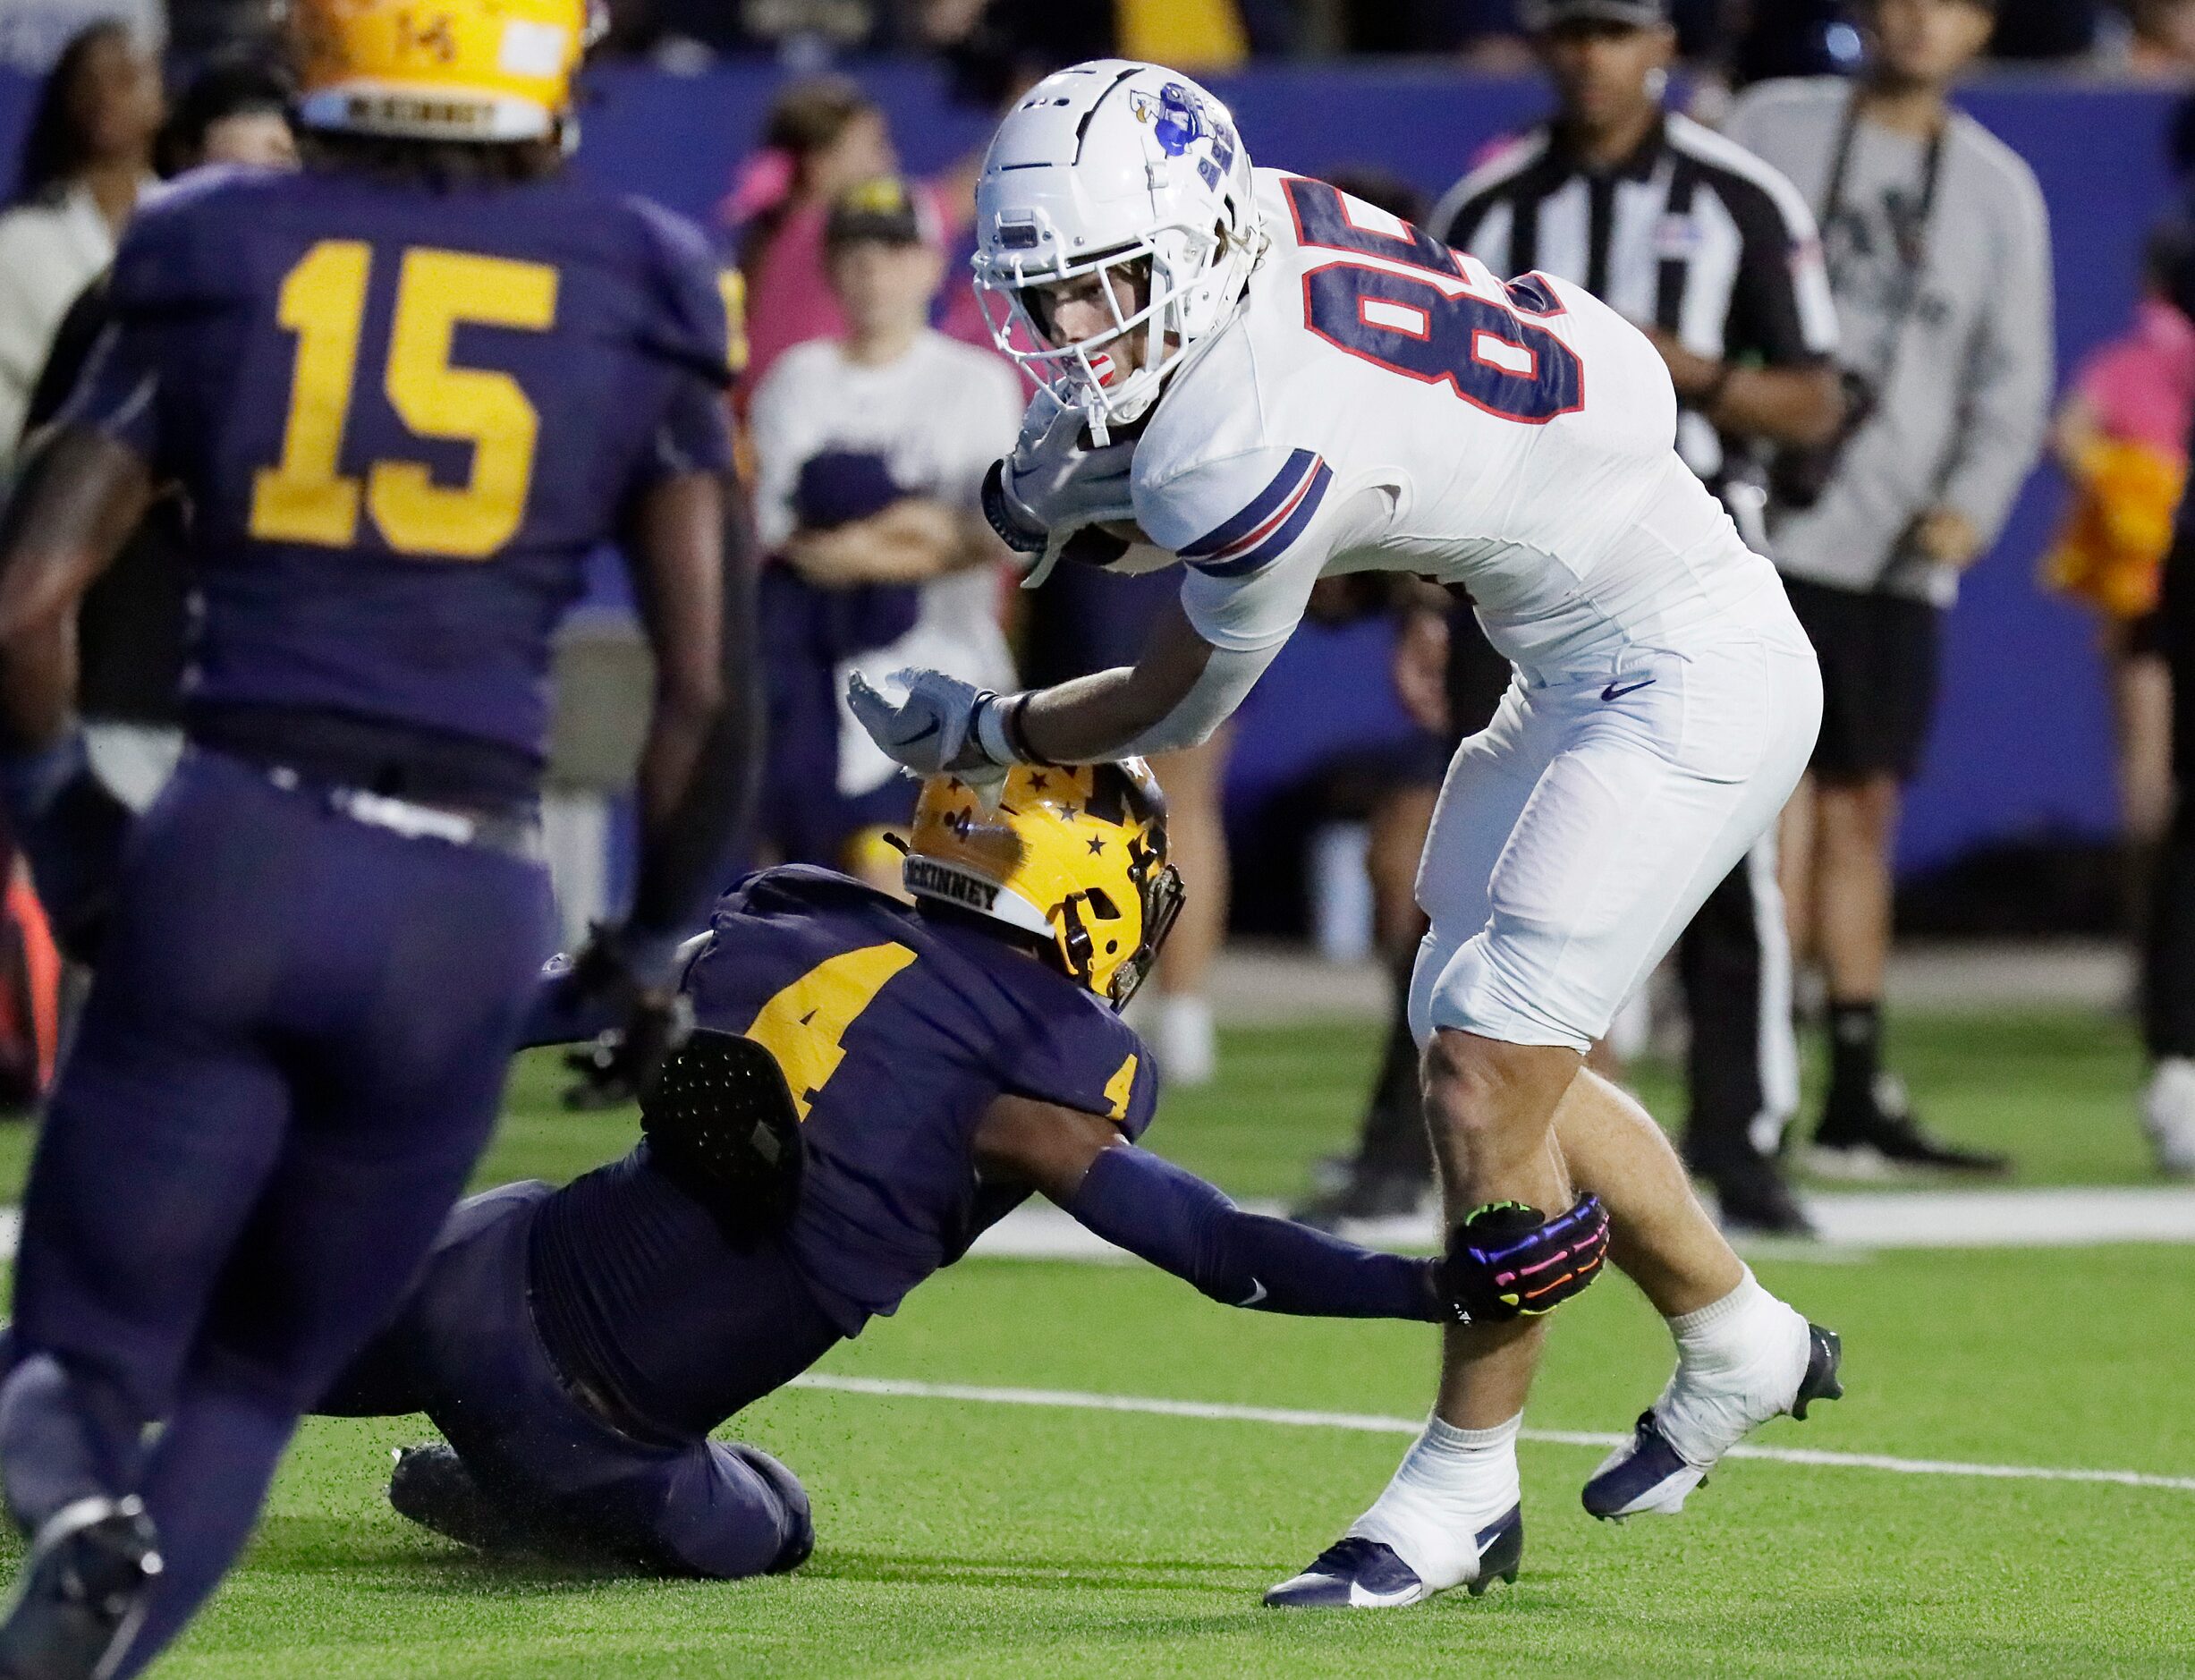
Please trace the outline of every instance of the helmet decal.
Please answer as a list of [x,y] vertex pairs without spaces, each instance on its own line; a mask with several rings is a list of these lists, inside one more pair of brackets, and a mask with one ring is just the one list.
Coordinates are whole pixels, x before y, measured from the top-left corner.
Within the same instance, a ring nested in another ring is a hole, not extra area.
[[988,918],[1033,938],[1062,972],[1117,1007],[1125,1004],[1148,973],[1179,909],[1180,877],[1167,861],[1162,795],[1145,765],[1134,759],[1082,767],[1024,766],[1014,768],[996,805],[986,804],[967,784],[950,776],[934,776],[923,785],[903,878],[913,895]]
[[1186,85],[1175,81],[1164,86],[1155,98],[1138,89],[1131,93],[1131,106],[1139,121],[1151,124],[1161,148],[1171,157],[1184,154],[1191,143],[1211,132],[1206,122],[1200,101]]

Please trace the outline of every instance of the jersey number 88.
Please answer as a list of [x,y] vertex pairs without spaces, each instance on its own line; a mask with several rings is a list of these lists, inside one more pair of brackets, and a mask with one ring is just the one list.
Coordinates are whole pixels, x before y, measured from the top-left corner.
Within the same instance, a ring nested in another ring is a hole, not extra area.
[[[1525,317],[1559,315],[1562,306],[1535,276],[1505,284],[1472,275],[1457,256],[1413,225],[1395,220],[1396,233],[1354,221],[1345,195],[1325,182],[1292,176],[1284,185],[1301,244],[1377,257],[1416,272],[1343,260],[1309,269],[1302,277],[1307,328],[1346,352],[1421,383],[1448,383],[1458,397],[1486,412],[1521,423],[1542,424],[1583,407],[1583,368],[1577,352],[1554,333]],[[1475,284],[1500,287],[1501,301],[1473,290]]]

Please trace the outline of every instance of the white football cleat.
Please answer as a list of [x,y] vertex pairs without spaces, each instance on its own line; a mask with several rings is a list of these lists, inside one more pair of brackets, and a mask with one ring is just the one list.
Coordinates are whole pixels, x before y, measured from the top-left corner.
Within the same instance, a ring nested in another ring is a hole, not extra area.
[[[1263,1601],[1267,1607],[1298,1608],[1400,1608],[1423,1601],[1442,1589],[1428,1585],[1388,1544],[1360,1536],[1350,1534],[1328,1548],[1299,1574],[1267,1590]],[[1484,1595],[1496,1582],[1514,1583],[1521,1561],[1523,1530],[1520,1506],[1474,1535],[1477,1565],[1470,1579],[1460,1582],[1473,1598]]]
[[[1612,1452],[1585,1484],[1581,1499],[1589,1514],[1613,1521],[1640,1514],[1675,1515],[1727,1451],[1759,1424],[1784,1413],[1803,1421],[1812,1402],[1841,1397],[1841,1342],[1835,1332],[1800,1320],[1805,1330],[1805,1355],[1795,1381],[1766,1391],[1755,1385],[1721,1389],[1688,1374],[1682,1363],[1658,1401],[1637,1421],[1632,1439]],[[1686,1444],[1681,1450],[1672,1433]]]

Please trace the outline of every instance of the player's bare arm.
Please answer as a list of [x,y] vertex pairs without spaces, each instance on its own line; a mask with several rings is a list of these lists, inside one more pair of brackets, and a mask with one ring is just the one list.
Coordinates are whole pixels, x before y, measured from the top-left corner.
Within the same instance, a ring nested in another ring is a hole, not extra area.
[[86,590],[111,561],[151,501],[154,476],[138,451],[95,431],[64,428],[37,447],[0,524],[0,796],[15,841],[25,853],[58,943],[78,961],[89,961],[106,934],[131,815],[90,769],[85,737],[75,719],[77,607]]
[[140,454],[124,444],[89,431],[69,428],[55,435],[37,450],[9,504],[0,540],[0,717],[12,751],[51,744],[65,727],[75,684],[73,623],[76,605],[142,517],[153,491],[152,474]]

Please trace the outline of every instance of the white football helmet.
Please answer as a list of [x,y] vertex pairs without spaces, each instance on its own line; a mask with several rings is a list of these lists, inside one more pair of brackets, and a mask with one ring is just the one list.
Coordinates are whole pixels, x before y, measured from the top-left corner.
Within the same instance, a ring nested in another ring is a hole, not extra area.
[[[1253,197],[1250,164],[1228,110],[1211,94],[1177,72],[1149,64],[1108,58],[1072,66],[1038,82],[1004,120],[987,151],[977,191],[979,249],[973,262],[978,296],[998,347],[1067,405],[1085,411],[1097,442],[1105,443],[1106,422],[1130,422],[1149,409],[1171,365],[1229,320],[1266,242]],[[1132,264],[1148,267],[1146,302],[1129,314],[1107,286],[1114,328],[1074,345],[1052,343],[1038,288]],[[1146,327],[1140,365],[1127,366],[1125,340]]]

